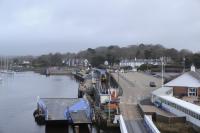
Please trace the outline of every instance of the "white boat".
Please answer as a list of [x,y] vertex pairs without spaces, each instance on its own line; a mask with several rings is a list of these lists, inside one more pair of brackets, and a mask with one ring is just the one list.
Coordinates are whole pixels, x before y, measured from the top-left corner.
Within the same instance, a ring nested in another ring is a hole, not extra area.
[[9,70],[2,70],[1,73],[6,74],[14,74],[16,72]]
[[7,58],[6,57],[4,61],[4,65],[3,67],[2,57],[1,60],[1,68],[2,68],[4,69],[0,71],[1,73],[6,74],[13,75],[14,73],[14,71],[10,70],[9,69],[9,63]]

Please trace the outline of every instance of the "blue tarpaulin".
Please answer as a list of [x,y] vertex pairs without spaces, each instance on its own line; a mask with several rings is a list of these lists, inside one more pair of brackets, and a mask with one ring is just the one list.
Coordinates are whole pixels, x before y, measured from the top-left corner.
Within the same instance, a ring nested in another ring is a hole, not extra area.
[[87,100],[83,99],[80,99],[80,100],[67,108],[64,113],[65,113],[65,117],[69,120],[71,120],[70,115],[71,112],[76,112],[82,110],[80,111],[85,111],[86,114],[88,118],[91,118],[91,111],[90,106]]
[[45,116],[46,119],[48,116],[47,111],[48,113],[47,108],[43,100],[40,99],[37,104],[38,104],[39,108],[43,111],[42,112]]

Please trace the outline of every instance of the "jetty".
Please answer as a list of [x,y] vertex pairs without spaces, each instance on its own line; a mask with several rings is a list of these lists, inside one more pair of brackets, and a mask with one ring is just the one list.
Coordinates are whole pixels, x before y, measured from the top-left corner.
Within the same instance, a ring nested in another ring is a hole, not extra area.
[[110,83],[110,78],[107,71],[108,70],[102,69],[93,68],[88,74],[85,79],[84,82],[81,82],[79,88],[79,97],[83,97],[83,96],[87,97],[87,98],[91,105],[94,112],[93,117],[93,123],[97,126],[100,133],[100,130],[117,129],[118,129],[119,132],[119,125],[117,122],[117,118],[120,114],[119,109],[119,97],[118,99],[119,92],[118,88],[113,87]]
[[63,124],[66,126],[73,126],[74,130],[82,126],[86,126],[91,127],[89,130],[93,130],[92,129],[91,123],[92,125],[91,115],[91,111],[90,106],[87,100],[82,98],[39,98],[37,102],[37,108],[33,115],[34,115],[36,122],[41,125],[50,125]]

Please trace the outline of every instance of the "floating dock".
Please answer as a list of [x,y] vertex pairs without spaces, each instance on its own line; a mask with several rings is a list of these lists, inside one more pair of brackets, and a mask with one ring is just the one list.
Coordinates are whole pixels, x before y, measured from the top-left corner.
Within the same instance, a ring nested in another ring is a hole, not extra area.
[[[87,100],[82,98],[78,99],[79,98],[40,98],[37,103],[37,108],[36,112],[39,113],[35,116],[40,116],[41,119],[42,117],[46,125],[47,124],[51,124],[62,123],[70,125],[89,124],[91,124],[92,123],[91,118],[91,111],[90,106]],[[36,117],[35,117],[36,119],[38,118]]]

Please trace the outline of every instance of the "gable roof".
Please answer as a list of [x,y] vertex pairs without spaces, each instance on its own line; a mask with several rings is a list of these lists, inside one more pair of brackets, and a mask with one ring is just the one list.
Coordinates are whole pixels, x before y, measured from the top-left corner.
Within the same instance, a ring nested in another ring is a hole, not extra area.
[[188,73],[195,78],[200,81],[200,71],[198,70],[194,71],[196,72],[192,71],[189,71]]
[[198,70],[197,69],[194,73],[194,71],[190,71],[185,73],[173,80],[165,84],[164,86],[171,87],[177,86],[180,87],[200,87],[200,71]]
[[159,96],[164,95],[168,95],[172,94],[172,92],[173,88],[171,87],[162,87],[160,88],[155,90],[150,94],[157,95],[161,95]]

